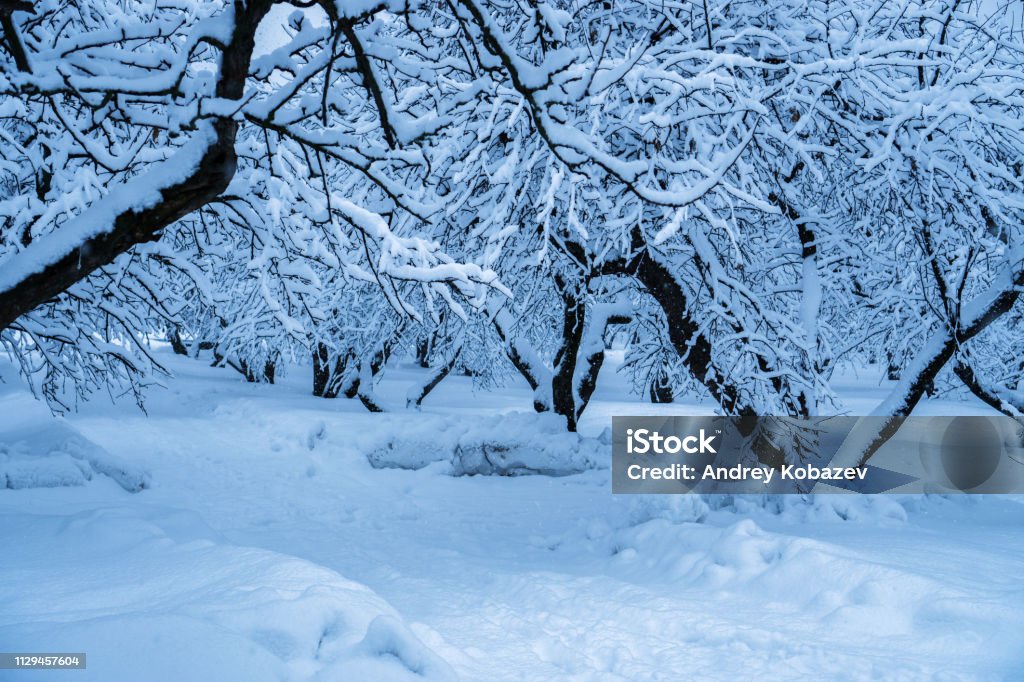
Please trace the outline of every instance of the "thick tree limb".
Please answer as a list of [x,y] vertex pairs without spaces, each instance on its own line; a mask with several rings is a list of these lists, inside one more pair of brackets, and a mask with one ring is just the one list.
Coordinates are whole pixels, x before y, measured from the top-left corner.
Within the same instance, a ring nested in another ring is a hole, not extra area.
[[411,407],[419,409],[423,401],[450,373],[454,369],[461,351],[461,346],[452,353],[450,358],[440,365],[434,368],[433,372],[426,380],[410,389],[407,395],[406,408]]
[[974,395],[987,404],[1005,415],[1016,418],[1024,417],[1024,404],[1018,396],[1013,395],[1004,387],[990,385],[978,376],[967,362],[962,359],[957,362],[953,370],[956,375],[961,381]]
[[[101,200],[51,233],[37,239],[22,251],[9,257],[0,266],[0,329],[6,329],[19,317],[58,295],[137,244],[157,239],[164,227],[205,205],[224,191],[235,173],[236,159],[234,144],[238,127],[235,121],[226,117],[215,117],[211,122],[201,123],[195,138],[180,149],[178,155],[156,169],[114,188]],[[240,99],[243,93],[255,40],[256,28],[272,4],[267,0],[236,0],[234,8],[235,22],[229,43],[224,46],[216,89],[216,96],[226,99]],[[190,170],[184,176],[177,163]],[[145,197],[131,195],[145,190]]]
[[3,30],[3,34],[7,48],[12,56],[19,71],[26,73],[31,72],[31,67],[18,31],[10,14],[15,11],[23,11],[32,12],[33,8],[31,3],[18,0],[0,0],[0,26]]

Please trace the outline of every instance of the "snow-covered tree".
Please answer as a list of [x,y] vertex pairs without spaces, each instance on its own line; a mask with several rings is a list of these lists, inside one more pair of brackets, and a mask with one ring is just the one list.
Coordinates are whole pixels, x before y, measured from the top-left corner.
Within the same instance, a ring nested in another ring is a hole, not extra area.
[[205,347],[253,380],[269,380],[294,361],[313,362],[316,393],[354,397],[379,410],[372,386],[396,351],[416,353],[436,370],[408,396],[415,406],[455,367],[493,378],[513,369],[533,387],[535,408],[556,411],[574,429],[595,387],[609,328],[621,328],[637,387],[660,399],[686,392],[709,396],[725,414],[808,416],[833,409],[830,376],[844,361],[883,360],[900,379],[880,410],[894,419],[862,443],[867,458],[937,382],[958,381],[1002,411],[1016,413],[1020,367],[1002,372],[997,359],[1016,348],[1021,267],[1021,36],[1004,7],[950,0],[917,0],[892,6],[864,0],[754,1],[653,5],[627,0],[610,3],[382,2],[281,4],[265,0],[206,3],[47,0],[1,6],[0,97],[0,339],[54,405],[68,404],[67,386],[82,390],[109,384],[135,389],[159,368],[146,343],[165,335],[184,353]]

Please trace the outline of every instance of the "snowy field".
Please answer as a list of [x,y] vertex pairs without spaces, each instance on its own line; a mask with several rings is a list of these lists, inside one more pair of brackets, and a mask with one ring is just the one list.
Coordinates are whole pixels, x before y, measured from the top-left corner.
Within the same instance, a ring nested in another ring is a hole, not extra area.
[[[87,671],[3,672],[3,680],[445,680],[920,679],[1021,679],[1024,675],[1024,507],[1019,497],[927,498],[828,496],[714,509],[695,497],[614,497],[599,437],[613,413],[708,412],[707,406],[615,402],[626,386],[608,367],[581,428],[597,456],[579,455],[583,472],[568,476],[453,476],[452,461],[433,461],[474,429],[513,439],[542,424],[518,412],[529,404],[526,390],[474,393],[468,378],[450,377],[417,413],[367,414],[356,400],[321,400],[307,395],[308,377],[296,369],[278,386],[246,384],[233,372],[166,355],[175,377],[150,393],[147,411],[98,399],[67,419],[54,420],[7,368],[0,401],[0,470],[14,489],[0,490],[0,651],[86,651]],[[840,382],[849,410],[862,413],[882,393],[874,374]],[[379,394],[396,405],[419,370],[391,371]],[[423,468],[417,470],[370,466],[368,454],[381,452]],[[934,401],[921,411],[972,413],[981,405]]]

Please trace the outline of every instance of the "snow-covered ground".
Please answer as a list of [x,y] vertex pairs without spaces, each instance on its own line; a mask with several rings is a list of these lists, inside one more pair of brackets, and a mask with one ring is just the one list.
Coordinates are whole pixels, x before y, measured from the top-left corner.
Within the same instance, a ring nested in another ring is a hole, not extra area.
[[[587,437],[572,463],[584,472],[566,476],[453,476],[451,462],[434,460],[469,434],[538,439],[544,420],[507,413],[529,410],[525,389],[473,393],[468,378],[451,376],[427,399],[423,413],[367,414],[357,402],[309,397],[307,376],[297,369],[277,386],[245,384],[230,370],[213,370],[196,361],[164,356],[177,376],[149,394],[147,412],[97,399],[67,419],[54,420],[6,368],[7,384],[0,384],[0,469],[11,488],[0,492],[0,651],[87,652],[88,669],[75,672],[0,671],[3,680],[364,680],[419,679],[510,680],[852,679],[1024,679],[1024,505],[1019,497],[789,497],[764,505],[745,500],[717,510],[695,497],[613,497],[599,438],[611,414],[708,413],[707,404],[652,405],[626,400],[622,378],[606,370],[581,428]],[[874,374],[839,382],[851,413],[864,413],[883,395]],[[418,370],[391,371],[379,394],[396,406]],[[422,469],[374,468],[366,456],[384,450]],[[976,413],[983,405],[934,401],[923,411]]]

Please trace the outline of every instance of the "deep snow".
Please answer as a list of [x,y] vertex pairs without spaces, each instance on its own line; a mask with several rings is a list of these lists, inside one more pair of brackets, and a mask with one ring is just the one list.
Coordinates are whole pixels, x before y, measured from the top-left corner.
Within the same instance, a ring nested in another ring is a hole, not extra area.
[[[623,402],[624,380],[607,367],[581,428],[588,438],[574,455],[573,476],[453,476],[451,461],[437,461],[468,433],[536,443],[544,428],[532,415],[495,416],[529,409],[526,387],[475,393],[465,377],[449,377],[425,403],[423,413],[367,414],[357,401],[318,399],[307,395],[308,377],[297,369],[278,386],[245,384],[235,373],[165,354],[176,376],[149,396],[146,415],[131,406],[95,401],[67,419],[55,419],[4,369],[8,383],[0,386],[0,470],[12,480],[77,486],[0,489],[0,651],[85,651],[89,668],[76,672],[0,671],[3,680],[334,680],[441,679],[492,680],[796,679],[1020,679],[1024,674],[1024,506],[1020,497],[862,497],[839,495],[722,504],[718,498],[613,496],[600,438],[611,414],[710,413],[709,405]],[[868,370],[839,387],[851,413],[867,413],[885,393]],[[379,394],[396,406],[419,370],[391,371]],[[922,412],[980,414],[982,404],[932,401]],[[403,469],[367,460],[388,447]],[[67,480],[45,478],[63,470]]]

